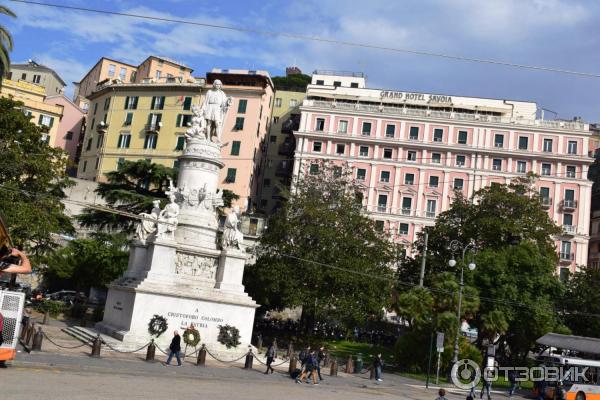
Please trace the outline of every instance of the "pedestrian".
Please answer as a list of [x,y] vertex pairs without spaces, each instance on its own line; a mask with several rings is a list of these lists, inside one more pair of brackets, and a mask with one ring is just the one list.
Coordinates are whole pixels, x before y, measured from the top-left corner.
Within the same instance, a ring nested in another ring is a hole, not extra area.
[[319,351],[317,357],[317,372],[319,380],[323,380],[323,379],[321,375],[321,364],[325,358],[325,350],[323,346],[322,345],[319,349]]
[[491,400],[491,394],[490,396],[491,388],[491,382],[490,378],[488,374],[487,368],[484,368],[482,376],[483,381],[481,390],[480,394],[480,398],[481,400],[483,398],[484,390],[487,394],[487,400]]
[[447,400],[447,398],[445,396],[446,392],[445,389],[441,388],[438,392],[438,398],[437,396],[436,400]]
[[380,353],[374,358],[372,367],[374,368],[376,381],[379,382],[383,381],[382,380],[382,376],[381,378],[383,362],[381,357],[381,353]]
[[546,381],[543,378],[540,382],[539,380],[539,390],[538,399],[543,400],[545,400],[545,396],[547,385]]
[[269,374],[269,369],[273,374],[274,370],[271,365],[276,357],[277,357],[276,349],[273,343],[271,343],[268,348],[266,352],[267,362],[266,360],[267,369],[265,373],[265,374]]
[[[2,346],[3,342],[3,326],[4,318],[1,312],[0,313],[0,346]],[[7,368],[6,364],[4,360],[0,360],[0,368]]]
[[510,383],[511,387],[509,393],[509,397],[512,397],[516,390],[518,386],[517,380],[516,377],[516,373],[514,370],[510,370],[508,373],[508,379]]
[[314,351],[308,355],[305,359],[304,368],[300,376],[296,379],[296,383],[302,383],[303,379],[307,379],[307,383],[309,383],[307,378],[312,377],[313,385],[317,385],[319,384],[316,379],[316,366],[317,358]]
[[177,330],[175,331],[174,332],[174,336],[171,343],[169,347],[170,351],[167,360],[166,365],[170,365],[173,356],[175,356],[177,360],[178,365],[176,366],[180,366],[182,365],[180,357],[181,345],[181,338]]
[[307,346],[307,347],[301,350],[299,354],[299,359],[301,364],[301,368],[303,371],[306,360],[310,355],[310,346]]

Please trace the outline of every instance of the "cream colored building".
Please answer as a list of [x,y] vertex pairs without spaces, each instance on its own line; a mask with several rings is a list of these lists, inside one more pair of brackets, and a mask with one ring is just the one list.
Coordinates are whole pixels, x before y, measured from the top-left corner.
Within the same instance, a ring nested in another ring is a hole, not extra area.
[[0,96],[7,97],[23,102],[22,112],[31,117],[31,122],[43,128],[44,133],[43,140],[47,142],[50,146],[54,146],[57,139],[58,127],[63,114],[63,106],[43,103],[46,97],[45,88],[39,85],[24,81],[16,81],[8,79],[4,79],[0,88]]

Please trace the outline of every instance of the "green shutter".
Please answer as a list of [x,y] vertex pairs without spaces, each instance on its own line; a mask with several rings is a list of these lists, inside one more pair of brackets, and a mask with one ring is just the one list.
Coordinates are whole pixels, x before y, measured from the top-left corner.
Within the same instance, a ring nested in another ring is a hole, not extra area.
[[129,108],[130,98],[129,96],[126,96],[125,101],[125,109],[128,109]]
[[240,141],[234,141],[232,142],[231,155],[239,155],[240,151],[240,147],[241,143]]
[[182,126],[181,122],[182,124],[182,114],[178,114],[177,117],[176,123],[176,127],[180,127]]
[[136,97],[132,97],[133,102],[132,109],[137,109],[138,100],[138,96],[134,96]]
[[151,105],[151,109],[154,109],[155,108],[156,96],[153,96],[152,98]]
[[227,173],[226,182],[231,183],[235,183],[236,173],[237,172],[235,168],[228,168]]
[[54,119],[53,117],[50,117],[48,128],[52,128]]
[[183,109],[186,110],[190,110],[191,108],[192,97],[185,97],[183,105]]
[[41,127],[43,119],[43,115],[41,114],[40,113],[38,121],[38,125],[40,125]]
[[247,104],[247,100],[245,99],[240,99],[238,105],[238,113],[244,113],[246,112]]
[[177,151],[183,150],[185,142],[185,137],[183,136],[178,136],[177,138],[177,142],[175,150],[179,150]]
[[161,111],[164,107],[165,100],[165,96],[161,96],[160,98],[159,109],[161,109]]

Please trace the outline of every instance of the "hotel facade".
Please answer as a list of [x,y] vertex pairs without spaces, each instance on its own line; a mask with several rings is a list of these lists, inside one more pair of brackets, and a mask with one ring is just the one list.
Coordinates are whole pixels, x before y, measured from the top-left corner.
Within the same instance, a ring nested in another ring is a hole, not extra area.
[[316,172],[317,164],[311,160],[322,159],[348,163],[357,182],[364,188],[363,204],[366,211],[393,239],[410,247],[425,226],[434,225],[436,216],[451,206],[454,190],[459,190],[468,197],[478,190],[493,183],[506,183],[531,171],[540,176],[535,184],[550,218],[563,228],[563,233],[555,238],[559,260],[558,272],[563,276],[587,264],[592,182],[587,180],[588,167],[593,160],[588,156],[590,135],[589,126],[579,121],[551,121],[535,118],[538,112],[537,105],[531,102],[463,97],[374,89],[367,88],[364,75],[355,73],[335,73],[315,71],[302,105],[299,129],[295,131],[294,176],[301,170]]

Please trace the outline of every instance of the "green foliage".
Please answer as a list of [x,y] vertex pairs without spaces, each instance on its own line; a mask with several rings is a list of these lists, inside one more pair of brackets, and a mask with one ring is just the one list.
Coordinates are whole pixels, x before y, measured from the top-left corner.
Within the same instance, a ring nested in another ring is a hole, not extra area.
[[77,239],[72,241],[65,247],[58,250],[43,259],[46,266],[42,271],[45,285],[51,288],[63,288],[67,287],[86,292],[92,287],[105,287],[112,281],[120,276],[127,269],[128,253],[125,249],[128,241],[124,235],[117,235],[99,234],[95,237],[87,239]]
[[65,197],[63,190],[73,184],[66,174],[67,159],[66,154],[60,149],[50,147],[42,141],[42,134],[39,128],[29,121],[31,117],[26,117],[21,110],[22,103],[8,98],[0,98],[0,207],[15,247],[26,248],[29,255],[40,256],[57,247],[52,234],[73,234],[74,230],[70,220],[64,213],[64,206],[60,200]]
[[183,333],[183,340],[185,344],[192,347],[196,347],[197,346],[201,339],[200,334],[197,329],[187,328]]
[[[4,26],[0,25],[0,84],[3,77],[7,74],[10,67],[10,62],[9,53],[13,48],[13,41],[11,36],[7,29]],[[4,15],[12,17],[17,17],[11,10],[4,6],[0,4],[0,15]]]
[[309,75],[301,74],[294,74],[287,76],[273,77],[272,80],[276,90],[294,91],[301,92],[305,92],[307,85],[311,83],[311,78]]
[[429,290],[424,288],[416,287],[398,295],[397,299],[394,306],[397,315],[407,322],[410,328],[419,328],[424,326],[429,323],[432,317],[433,307],[433,297]]
[[286,193],[287,201],[270,220],[268,228],[260,241],[256,265],[246,268],[245,282],[247,290],[259,303],[271,309],[302,306],[304,326],[308,330],[318,321],[326,320],[339,322],[348,328],[364,323],[368,318],[379,319],[383,308],[390,305],[393,274],[391,267],[398,260],[400,248],[389,241],[387,237],[376,229],[373,221],[361,212],[361,205],[356,202],[355,194],[358,189],[348,175],[348,170],[340,170],[322,161],[318,174],[307,174],[296,182],[293,193]]
[[236,327],[228,325],[223,326],[219,325],[219,332],[217,340],[222,344],[226,346],[226,349],[235,348],[241,344],[240,339],[239,331]]
[[[154,164],[145,159],[137,161],[126,161],[120,164],[117,171],[112,171],[106,174],[107,182],[99,183],[96,191],[107,203],[107,207],[136,215],[142,212],[147,212],[152,209],[152,201],[166,199],[165,191],[169,188],[168,179],[176,180],[176,174],[173,169],[159,164]],[[131,233],[135,228],[136,219],[122,215],[90,208],[86,208],[77,218],[82,226],[87,227]]]
[[74,303],[68,310],[69,315],[70,317],[79,319],[84,317],[86,315],[87,311],[87,306],[79,303]]
[[163,334],[168,328],[168,324],[167,320],[163,316],[155,314],[149,322],[148,327],[148,331],[150,335],[157,338]]
[[40,313],[44,313],[48,312],[51,317],[56,318],[59,314],[64,312],[67,310],[67,306],[64,302],[60,301],[49,300],[45,300],[35,307]]
[[562,302],[564,313],[564,320],[566,325],[576,335],[591,337],[600,337],[600,316],[600,298],[600,269],[596,268],[586,268],[579,272],[573,274],[567,285],[566,293]]
[[95,307],[92,314],[92,320],[96,322],[99,322],[103,320],[104,312],[104,307]]

